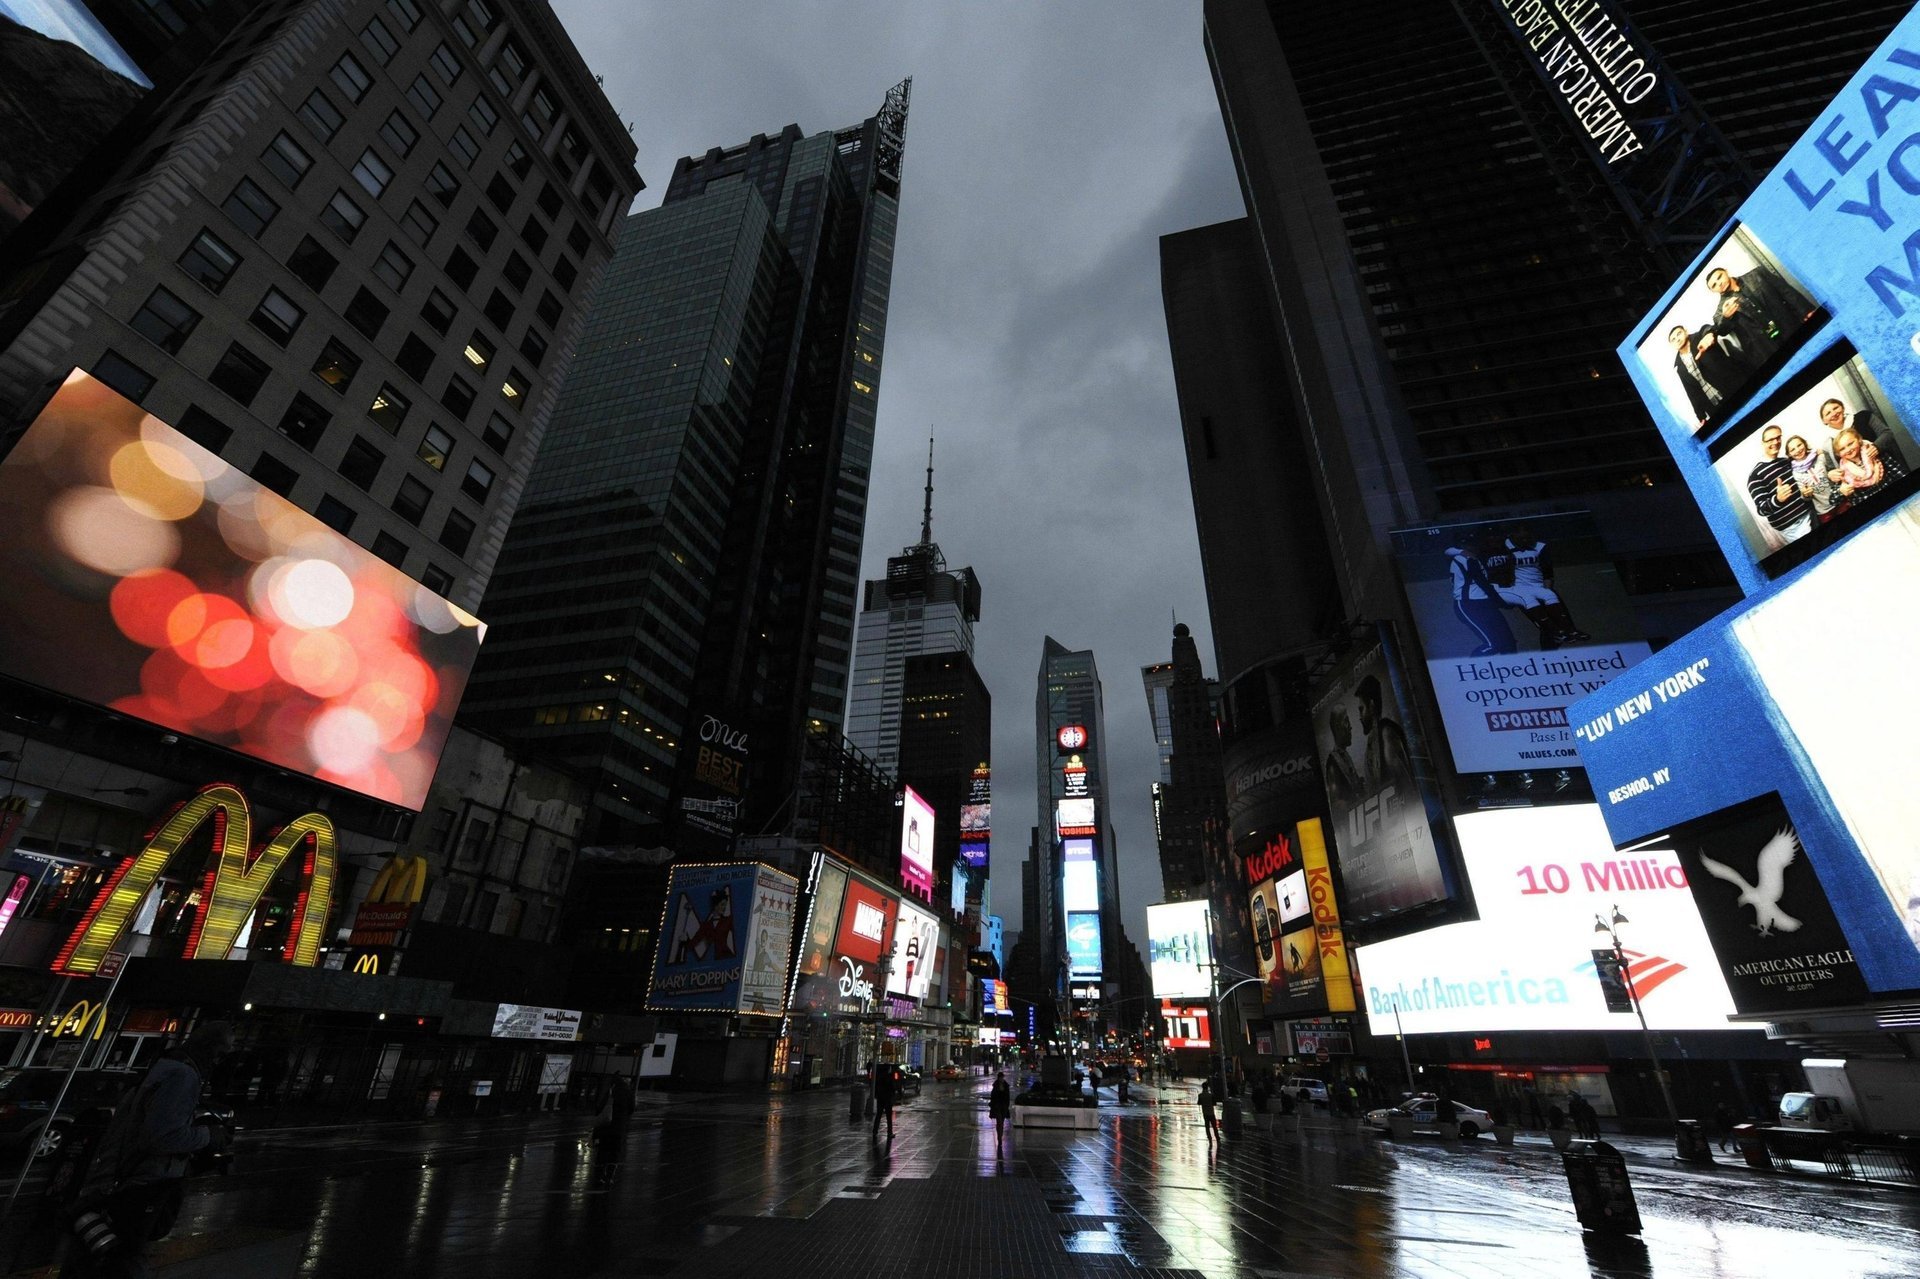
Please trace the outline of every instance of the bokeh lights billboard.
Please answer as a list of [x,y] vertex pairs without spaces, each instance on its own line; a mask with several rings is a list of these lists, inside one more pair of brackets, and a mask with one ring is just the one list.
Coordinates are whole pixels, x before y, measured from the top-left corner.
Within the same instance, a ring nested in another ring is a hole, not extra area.
[[3,561],[11,595],[8,623],[0,632],[0,673],[395,804],[421,808],[485,629],[483,624],[84,373],[75,370],[0,466],[0,517],[9,531]]

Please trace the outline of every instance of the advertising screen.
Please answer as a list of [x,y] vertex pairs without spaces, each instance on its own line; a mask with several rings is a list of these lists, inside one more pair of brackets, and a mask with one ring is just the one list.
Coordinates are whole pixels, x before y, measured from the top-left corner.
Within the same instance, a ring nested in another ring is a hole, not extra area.
[[1797,562],[1867,521],[1913,489],[1906,481],[1920,464],[1920,451],[1909,425],[1850,343],[1842,341],[1820,354],[1812,363],[1712,444],[1708,452],[1747,551],[1755,563],[1770,562],[1777,552]]
[[1057,804],[1057,825],[1060,836],[1090,836],[1096,833],[1096,821],[1095,800],[1091,798],[1061,799]]
[[901,880],[913,892],[928,902],[932,901],[934,889],[933,857],[935,816],[932,808],[912,787],[902,787]]
[[1103,971],[1099,914],[1095,911],[1069,911],[1067,915],[1067,945],[1071,980],[1101,978]]
[[9,534],[4,559],[10,595],[7,625],[0,627],[0,673],[394,804],[421,808],[485,629],[478,621],[82,372],[75,370],[0,465],[0,504]]
[[1271,1003],[1284,997],[1285,985],[1281,947],[1282,927],[1279,916],[1274,879],[1266,879],[1254,885],[1248,902],[1256,967],[1262,984],[1264,1002]]
[[1211,1049],[1209,1008],[1205,1005],[1182,1005],[1162,1001],[1161,1014],[1165,1027],[1165,1042],[1168,1049]]
[[939,924],[936,917],[902,901],[896,927],[892,961],[887,982],[887,993],[915,1000],[927,999],[936,971],[936,957],[939,945]]
[[836,954],[845,956],[862,965],[876,965],[894,944],[893,936],[900,903],[892,894],[876,888],[856,876],[848,880],[834,948]]
[[1440,810],[1425,779],[1425,759],[1405,725],[1410,721],[1383,643],[1368,646],[1335,673],[1314,703],[1314,722],[1345,891],[1347,918],[1354,923],[1377,919],[1451,897],[1446,869],[1432,829]]
[[1737,223],[1695,268],[1664,312],[1644,327],[1636,350],[1637,360],[1675,418],[1702,430],[1724,422],[1813,332],[1824,317],[1802,283],[1785,270],[1752,229]]
[[1204,900],[1149,905],[1147,909],[1152,993],[1159,997],[1181,998],[1206,996],[1211,990],[1210,912]]
[[1099,873],[1091,839],[1066,839],[1062,847],[1062,896],[1063,908],[1068,911],[1096,911],[1100,908]]
[[[1577,748],[1568,728],[1566,708],[1650,654],[1613,563],[1589,514],[1579,513],[1397,530],[1392,539],[1457,772],[1476,773],[1577,767]],[[1351,792],[1361,788],[1363,768],[1342,769],[1340,783]]]
[[1578,804],[1464,814],[1456,818],[1463,858],[1483,918],[1357,948],[1357,962],[1374,1033],[1393,1033],[1396,1005],[1406,1034],[1509,1030],[1638,1030],[1633,1014],[1610,1011],[1593,963],[1594,921],[1618,908],[1629,921],[1619,927],[1629,971],[1651,1027],[1660,1030],[1728,1029],[1734,1007],[1679,859],[1672,851],[1653,848],[1617,852],[1595,805]]
[[740,1013],[779,1016],[785,1012],[798,884],[793,878],[764,866],[759,868],[752,896],[752,911],[746,933],[747,941],[742,963]]
[[741,1001],[745,928],[754,904],[757,873],[761,868],[752,862],[708,865],[676,865],[670,868],[665,908],[647,1000],[649,1009],[737,1012]]
[[827,968],[840,924],[841,910],[848,880],[848,871],[821,853],[819,869],[810,903],[805,938],[801,954],[800,972],[803,977],[817,976]]

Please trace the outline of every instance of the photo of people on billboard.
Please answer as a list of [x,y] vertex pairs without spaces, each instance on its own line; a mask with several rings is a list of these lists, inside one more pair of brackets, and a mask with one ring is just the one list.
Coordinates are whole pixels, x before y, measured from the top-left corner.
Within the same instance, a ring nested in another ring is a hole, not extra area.
[[1912,491],[1906,481],[1920,463],[1920,449],[1909,426],[1854,348],[1844,341],[1814,361],[1806,371],[1746,417],[1737,437],[1714,442],[1713,470],[1723,486],[1747,550],[1758,564],[1792,546],[1794,553],[1781,557],[1784,568],[1837,539],[1888,506],[1890,497]]
[[748,862],[713,865],[675,865],[670,871],[663,928],[657,946],[653,973],[646,1002],[649,1008],[738,1011],[743,971],[742,944],[746,922],[753,908],[757,866]]
[[1651,653],[1591,514],[1578,512],[1396,530],[1392,540],[1457,772],[1484,773],[1577,767],[1577,753],[1565,712],[1570,703],[1605,684]]
[[1284,967],[1286,992],[1288,1000],[1299,1001],[1311,1000],[1319,994],[1322,980],[1319,948],[1315,928],[1309,925],[1285,934],[1278,941]]
[[1812,334],[1822,313],[1801,283],[1791,276],[1751,230],[1737,223],[1676,297],[1672,305],[1649,326],[1636,345],[1637,356],[1654,375],[1668,409],[1696,433],[1724,421]]
[[1438,803],[1431,803],[1424,755],[1418,754],[1405,726],[1409,717],[1383,640],[1365,647],[1332,675],[1314,703],[1314,724],[1326,782],[1333,835],[1344,885],[1346,918],[1354,923],[1377,919],[1450,898],[1448,878],[1431,826]]

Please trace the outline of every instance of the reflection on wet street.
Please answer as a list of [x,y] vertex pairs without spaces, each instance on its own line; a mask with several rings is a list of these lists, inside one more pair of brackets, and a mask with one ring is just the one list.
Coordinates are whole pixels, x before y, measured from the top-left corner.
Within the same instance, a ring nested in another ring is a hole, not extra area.
[[[928,1085],[926,1096],[902,1107],[896,1140],[870,1143],[867,1126],[850,1124],[843,1090],[763,1098],[675,1096],[642,1101],[617,1168],[588,1150],[581,1117],[256,1132],[243,1141],[233,1176],[195,1183],[166,1257],[200,1253],[205,1271],[177,1261],[159,1272],[323,1276],[714,1275],[1200,1275],[1230,1279],[1300,1275],[1651,1276],[1912,1276],[1920,1266],[1920,1202],[1908,1192],[1766,1176],[1740,1167],[1682,1168],[1654,1143],[1625,1142],[1645,1233],[1638,1239],[1600,1241],[1578,1228],[1559,1159],[1543,1141],[1502,1151],[1489,1141],[1393,1143],[1323,1117],[1268,1132],[1250,1120],[1240,1139],[1208,1143],[1186,1088],[1103,1109],[1097,1133],[1014,1129],[996,1152],[981,1080]],[[52,1236],[18,1214],[5,1233],[14,1272],[46,1259]]]

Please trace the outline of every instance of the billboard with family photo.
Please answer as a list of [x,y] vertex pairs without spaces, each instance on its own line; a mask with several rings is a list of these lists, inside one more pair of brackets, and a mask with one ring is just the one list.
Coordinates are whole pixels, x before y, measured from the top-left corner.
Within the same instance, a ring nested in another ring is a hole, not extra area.
[[1724,487],[1746,550],[1753,560],[1773,574],[1805,560],[1914,489],[1908,481],[1920,463],[1920,451],[1907,422],[1850,343],[1841,340],[1710,446],[1713,472]]
[[1749,227],[1736,223],[1704,258],[1667,307],[1640,332],[1635,353],[1674,415],[1699,432],[1725,422],[1793,354],[1824,317],[1801,283],[1786,270]]
[[1577,750],[1568,725],[1566,707],[1650,655],[1624,590],[1591,515],[1582,512],[1396,530],[1393,544],[1457,772],[1476,773],[1577,767]]

